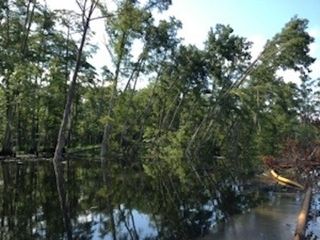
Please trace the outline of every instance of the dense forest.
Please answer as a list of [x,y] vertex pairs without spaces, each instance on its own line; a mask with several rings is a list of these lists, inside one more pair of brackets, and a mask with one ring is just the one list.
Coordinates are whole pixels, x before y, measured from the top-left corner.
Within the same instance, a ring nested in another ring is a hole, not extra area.
[[[308,20],[294,17],[265,45],[264,49],[256,59],[251,58],[252,43],[245,38],[235,35],[231,27],[219,24],[209,31],[202,50],[192,45],[184,45],[177,36],[181,23],[175,18],[156,21],[153,15],[166,10],[171,1],[161,0],[148,1],[143,5],[136,1],[120,1],[110,7],[95,1],[78,2],[81,13],[63,10],[50,11],[46,4],[35,1],[8,1],[1,2],[1,42],[1,86],[0,93],[1,115],[0,134],[2,142],[1,153],[6,156],[15,153],[53,153],[56,145],[64,109],[69,108],[63,131],[64,139],[63,148],[70,149],[99,146],[102,142],[101,159],[106,162],[116,161],[120,164],[144,169],[149,174],[172,174],[180,179],[199,168],[213,168],[248,172],[258,166],[260,156],[276,154],[288,139],[302,140],[317,137],[318,80],[308,77],[309,67],[315,60],[308,55],[310,43],[314,40],[307,32]],[[92,36],[89,23],[98,19],[105,19],[105,30],[108,36],[106,44],[109,54],[105,59],[111,64],[104,67],[102,73],[87,61],[98,49],[89,43]],[[286,82],[276,73],[280,69],[292,69],[300,73],[301,83]],[[138,81],[148,82],[141,90],[136,88]],[[95,10],[100,17],[91,16]]]
[[[231,26],[219,24],[209,29],[202,48],[186,44],[177,36],[182,24],[177,18],[161,19],[161,13],[170,7],[171,0],[155,0],[141,1],[123,0],[107,2],[96,0],[75,0],[79,9],[75,11],[50,9],[45,2],[34,0],[5,0],[0,2],[0,132],[2,159],[11,156],[26,154],[36,157],[52,157],[57,176],[63,160],[70,159],[75,161],[83,155],[100,164],[104,182],[108,182],[108,172],[112,169],[119,171],[133,169],[159,182],[159,186],[165,188],[173,182],[180,184],[178,189],[188,195],[188,190],[196,181],[205,187],[211,183],[219,190],[219,183],[239,177],[251,175],[261,168],[263,156],[277,156],[289,141],[304,144],[316,141],[319,137],[319,79],[309,78],[310,67],[315,60],[309,54],[309,46],[315,40],[308,34],[308,20],[293,16],[274,37],[268,40],[262,51],[256,58],[252,57],[252,42],[235,34]],[[108,51],[103,69],[97,69],[90,60],[99,48],[92,43],[94,33],[90,27],[96,21],[104,21],[107,38],[104,46]],[[300,74],[300,83],[288,82],[278,75],[279,70],[294,70]],[[63,185],[57,191],[64,196],[63,175],[56,180]],[[62,196],[61,203],[64,208],[66,199]],[[144,88],[136,87],[144,82]]]

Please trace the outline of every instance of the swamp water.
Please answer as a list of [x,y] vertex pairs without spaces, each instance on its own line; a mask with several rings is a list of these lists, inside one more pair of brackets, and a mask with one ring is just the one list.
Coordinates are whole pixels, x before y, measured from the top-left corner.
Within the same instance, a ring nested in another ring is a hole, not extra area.
[[[69,170],[65,172],[67,197],[70,208],[69,216],[74,239],[104,239],[108,240],[141,239],[149,240],[157,239],[289,239],[292,235],[295,221],[300,205],[300,201],[295,194],[287,196],[268,193],[264,202],[250,211],[240,215],[233,216],[225,223],[216,224],[224,215],[218,208],[216,199],[210,199],[202,187],[193,181],[184,185],[189,187],[183,189],[167,179],[152,179],[141,174],[131,173],[120,173],[124,171],[115,168],[111,171],[119,174],[109,174],[105,183],[103,184],[99,162],[71,162]],[[53,168],[51,162],[37,162],[9,163],[1,162],[0,167],[0,239],[4,240],[19,239],[65,239],[66,237]],[[260,198],[254,193],[246,197],[241,195],[235,196],[227,192],[224,196],[228,196],[220,208],[232,213],[240,209],[245,212],[244,206],[253,205]]]
[[257,207],[252,209],[246,213],[232,217],[229,221],[217,225],[207,237],[206,239],[233,240],[235,239],[240,240],[282,240],[293,239],[296,223],[297,216],[301,206],[301,195],[293,193],[289,194],[283,193],[269,193],[268,200]]

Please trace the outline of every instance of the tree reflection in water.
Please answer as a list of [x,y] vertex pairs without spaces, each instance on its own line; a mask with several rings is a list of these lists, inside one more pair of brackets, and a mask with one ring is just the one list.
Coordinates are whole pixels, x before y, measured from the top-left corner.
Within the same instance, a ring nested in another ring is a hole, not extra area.
[[[182,184],[168,177],[151,178],[143,174],[139,174],[133,171],[119,174],[114,170],[107,174],[106,182],[101,181],[101,169],[98,163],[92,162],[77,162],[71,164],[66,178],[67,182],[66,189],[70,206],[70,219],[73,231],[73,237],[77,239],[110,239],[114,240],[127,239],[190,239],[204,235],[222,214],[217,208],[217,199],[193,179]],[[56,181],[52,165],[48,162],[24,162],[23,164],[13,163],[1,163],[0,184],[0,239],[63,239],[67,236],[64,229],[63,218],[60,208],[56,185]],[[230,201],[229,205],[233,205]]]

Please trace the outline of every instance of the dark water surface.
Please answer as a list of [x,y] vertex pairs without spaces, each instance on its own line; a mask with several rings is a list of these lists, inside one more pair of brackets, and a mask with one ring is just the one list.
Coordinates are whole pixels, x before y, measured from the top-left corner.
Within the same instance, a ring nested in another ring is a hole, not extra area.
[[238,187],[233,185],[230,189],[226,189],[222,197],[217,194],[213,197],[196,181],[185,181],[183,185],[178,185],[170,178],[165,178],[150,177],[117,167],[110,167],[108,175],[103,178],[101,172],[99,162],[72,162],[68,171],[65,171],[67,202],[70,207],[70,215],[64,215],[61,210],[54,172],[51,162],[0,163],[0,240],[23,239],[66,239],[66,233],[63,220],[67,216],[71,224],[73,239],[110,239],[114,240],[135,239],[230,239],[291,239],[293,228],[300,202],[294,194],[286,197],[274,194],[267,197],[267,201],[250,212],[232,217],[228,223],[214,228],[218,221],[222,219],[226,212],[233,213],[241,211],[258,200],[257,193],[247,196],[242,195]]
[[210,235],[205,239],[234,240],[232,239],[243,240],[280,240],[293,239],[296,223],[297,216],[301,206],[301,196],[297,194],[269,193],[269,200],[259,206],[244,214],[235,216],[228,221],[215,227]]

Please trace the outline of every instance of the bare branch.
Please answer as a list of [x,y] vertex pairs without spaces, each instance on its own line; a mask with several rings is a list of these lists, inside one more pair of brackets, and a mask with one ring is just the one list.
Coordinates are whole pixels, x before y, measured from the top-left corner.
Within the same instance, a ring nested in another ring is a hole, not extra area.
[[77,4],[81,11],[82,12],[84,12],[84,10],[83,6],[80,2],[79,0],[76,0],[76,4]]
[[111,17],[111,15],[109,16],[100,16],[92,18],[91,19],[90,21],[98,20],[103,19],[107,19],[105,18]]

